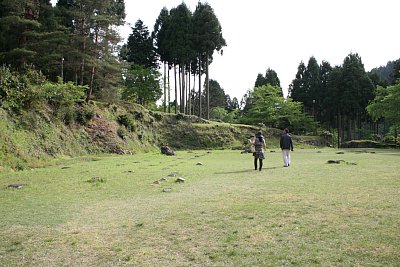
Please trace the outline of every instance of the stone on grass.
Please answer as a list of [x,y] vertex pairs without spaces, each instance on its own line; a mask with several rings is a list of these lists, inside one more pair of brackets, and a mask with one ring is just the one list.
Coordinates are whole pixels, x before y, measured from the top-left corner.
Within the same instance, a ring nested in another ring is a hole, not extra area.
[[167,146],[162,146],[161,149],[161,153],[165,155],[172,156],[176,155],[176,152]]
[[20,189],[25,186],[27,185],[25,184],[9,184],[7,187],[7,188]]
[[327,163],[330,164],[341,164],[339,163],[344,162],[344,160],[328,160]]
[[177,177],[176,183],[184,183],[185,182],[185,178],[183,177],[179,177],[178,179]]
[[199,162],[195,165],[200,165],[198,166],[204,165],[200,162]]
[[166,187],[168,188],[164,188],[163,191],[164,192],[171,192],[172,190],[172,188],[170,187]]

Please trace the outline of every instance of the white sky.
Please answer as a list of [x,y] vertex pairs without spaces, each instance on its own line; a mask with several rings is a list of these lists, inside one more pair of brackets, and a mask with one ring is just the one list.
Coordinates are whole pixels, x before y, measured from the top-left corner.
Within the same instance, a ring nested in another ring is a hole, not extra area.
[[[386,65],[386,63],[400,58],[400,24],[399,20],[400,0],[264,0],[231,1],[225,0],[201,0],[210,4],[219,20],[222,27],[223,35],[227,43],[223,55],[215,54],[214,61],[210,66],[210,78],[218,81],[227,94],[240,100],[247,90],[253,88],[258,73],[265,75],[266,69],[270,68],[276,71],[281,82],[282,89],[286,92],[289,84],[295,77],[298,65],[302,60],[306,65],[310,57],[314,56],[320,65],[323,59],[327,61],[333,66],[342,64],[345,57],[352,52],[360,55],[367,71],[375,67]],[[199,0],[125,0],[126,10],[126,21],[131,26],[125,26],[121,31],[121,35],[126,39],[131,32],[131,28],[140,18],[148,28],[152,31],[154,23],[163,7],[170,9],[184,2],[193,13]]]

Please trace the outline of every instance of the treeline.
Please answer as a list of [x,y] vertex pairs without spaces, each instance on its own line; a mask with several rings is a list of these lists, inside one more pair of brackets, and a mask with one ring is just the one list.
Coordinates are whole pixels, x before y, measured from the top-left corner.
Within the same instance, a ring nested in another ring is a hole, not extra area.
[[[400,59],[394,64],[389,76],[380,75],[376,70],[366,73],[360,55],[351,53],[344,60],[342,65],[338,66],[331,66],[328,61],[324,61],[319,65],[314,57],[310,58],[307,65],[302,62],[299,64],[297,73],[289,88],[289,96],[295,101],[303,103],[304,111],[312,116],[314,120],[319,122],[321,126],[328,130],[337,129],[337,138],[339,143],[355,139],[371,138],[371,133],[376,134],[380,133],[378,127],[383,121],[375,122],[378,118],[375,116],[373,121],[371,114],[367,113],[367,108],[377,95],[377,86],[391,86],[395,85],[395,81],[400,78]],[[386,132],[393,124],[386,121],[385,127],[387,127]]]
[[[210,107],[210,99],[208,67],[212,60],[214,51],[221,51],[226,44],[222,34],[222,28],[211,6],[206,3],[199,3],[193,13],[184,3],[170,10],[163,7],[151,33],[142,21],[138,20],[133,28],[127,43],[121,47],[121,39],[118,32],[118,27],[124,24],[125,12],[125,4],[123,0],[58,0],[56,5],[52,6],[50,0],[10,0],[0,2],[0,64],[21,73],[28,69],[36,69],[42,73],[51,81],[56,82],[60,76],[63,82],[71,81],[74,85],[87,86],[86,101],[92,99],[113,102],[121,100],[133,101],[151,108],[163,96],[163,111],[178,112],[198,115],[209,119]],[[163,78],[160,74],[159,68],[163,69]],[[198,90],[194,89],[197,82]],[[169,84],[174,84],[173,90]],[[205,74],[205,81],[201,80]],[[174,92],[171,97],[171,88]]]

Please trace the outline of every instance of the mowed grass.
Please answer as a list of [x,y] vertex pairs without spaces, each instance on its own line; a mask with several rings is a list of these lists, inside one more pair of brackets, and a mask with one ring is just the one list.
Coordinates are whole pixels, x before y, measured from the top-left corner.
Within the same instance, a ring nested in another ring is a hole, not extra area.
[[[284,169],[280,152],[267,152],[263,172],[253,171],[253,156],[235,151],[179,151],[177,156],[169,157],[154,153],[125,156],[90,157],[65,161],[60,165],[34,170],[0,174],[0,266],[315,266],[400,266],[400,152],[393,150],[342,150],[345,154],[338,154],[336,149],[299,150],[292,153],[292,166]],[[6,186],[14,183],[27,184],[22,189],[10,189]],[[346,161],[339,164],[326,164],[329,159]],[[179,177],[185,177],[185,183],[174,182]],[[94,182],[87,182],[98,176]]]

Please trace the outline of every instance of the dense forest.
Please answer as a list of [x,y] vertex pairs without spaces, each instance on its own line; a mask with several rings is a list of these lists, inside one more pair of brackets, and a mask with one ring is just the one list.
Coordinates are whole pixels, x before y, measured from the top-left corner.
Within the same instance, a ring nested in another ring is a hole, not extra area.
[[59,0],[54,7],[49,0],[2,0],[0,7],[0,108],[15,116],[22,112],[49,108],[66,122],[71,121],[73,109],[81,111],[93,101],[108,103],[131,102],[139,104],[149,109],[171,113],[182,113],[232,123],[241,123],[281,128],[289,126],[294,133],[326,135],[335,140],[338,145],[347,141],[357,139],[370,139],[397,138],[400,114],[399,110],[400,98],[400,59],[388,62],[386,66],[378,67],[368,72],[364,68],[361,55],[351,53],[345,57],[341,65],[333,66],[327,61],[319,62],[312,56],[307,63],[300,62],[295,76],[288,89],[289,95],[284,98],[278,74],[269,67],[264,74],[255,75],[254,88],[246,92],[241,100],[229,96],[216,80],[209,79],[209,66],[216,55],[223,54],[223,48],[228,45],[223,36],[222,27],[210,4],[199,2],[193,12],[183,3],[170,10],[162,7],[151,31],[140,19],[135,24],[125,44],[119,35],[118,27],[125,24],[125,0]]

